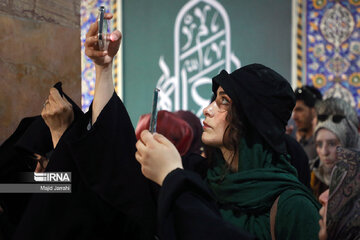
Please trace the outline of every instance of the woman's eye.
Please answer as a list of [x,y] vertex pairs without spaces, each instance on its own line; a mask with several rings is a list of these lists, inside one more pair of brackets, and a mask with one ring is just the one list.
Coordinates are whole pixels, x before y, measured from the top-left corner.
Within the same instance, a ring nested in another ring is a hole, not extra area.
[[221,104],[229,104],[230,103],[224,96],[221,100]]

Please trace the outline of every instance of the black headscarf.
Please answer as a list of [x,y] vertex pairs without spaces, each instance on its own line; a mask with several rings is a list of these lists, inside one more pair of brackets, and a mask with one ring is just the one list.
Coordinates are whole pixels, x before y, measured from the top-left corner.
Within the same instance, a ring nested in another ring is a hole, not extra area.
[[260,64],[252,64],[243,67],[229,74],[223,69],[218,75],[213,78],[213,91],[215,94],[220,85],[233,101],[235,105],[238,109],[242,109],[245,116],[252,127],[256,129],[269,145],[278,153],[287,153],[284,139],[285,127],[295,105],[295,95],[288,81],[276,72],[269,68]]

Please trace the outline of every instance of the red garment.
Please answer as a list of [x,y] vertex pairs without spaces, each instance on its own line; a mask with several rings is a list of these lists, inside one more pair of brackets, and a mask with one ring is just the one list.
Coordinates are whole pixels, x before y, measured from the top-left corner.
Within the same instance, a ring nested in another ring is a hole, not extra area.
[[[163,135],[173,143],[179,152],[182,157],[189,151],[193,138],[193,131],[190,125],[185,121],[179,117],[174,113],[163,110],[158,112],[157,120],[156,131],[157,132]],[[141,132],[146,129],[149,129],[150,123],[150,114],[143,114],[140,118],[135,131],[136,137],[138,140]]]

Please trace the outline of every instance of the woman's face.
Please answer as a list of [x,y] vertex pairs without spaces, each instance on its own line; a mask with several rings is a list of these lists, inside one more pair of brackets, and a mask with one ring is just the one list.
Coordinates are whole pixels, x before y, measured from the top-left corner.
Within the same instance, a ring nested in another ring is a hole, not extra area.
[[334,133],[326,129],[320,129],[317,134],[316,137],[315,141],[316,145],[316,150],[321,162],[326,169],[331,170],[336,162],[336,150],[337,146],[341,146],[339,139],[338,139]]
[[319,197],[319,200],[322,205],[322,207],[319,212],[321,218],[319,221],[320,228],[319,235],[319,240],[326,240],[327,238],[326,224],[327,212],[328,198],[329,194],[329,190],[324,191]]
[[226,119],[227,114],[231,107],[232,102],[230,98],[224,91],[221,85],[217,90],[216,99],[208,106],[202,111],[205,117],[203,124],[204,131],[202,135],[202,139],[203,143],[210,146],[219,148],[223,146],[223,137],[226,129],[229,123]]

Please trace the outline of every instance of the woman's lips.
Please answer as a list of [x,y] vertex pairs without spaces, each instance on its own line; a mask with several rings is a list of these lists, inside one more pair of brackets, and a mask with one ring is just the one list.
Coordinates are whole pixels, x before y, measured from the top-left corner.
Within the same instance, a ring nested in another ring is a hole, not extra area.
[[326,165],[330,165],[334,164],[334,161],[329,159],[325,159],[324,162]]
[[203,128],[211,128],[204,120],[203,122]]

